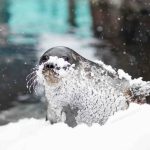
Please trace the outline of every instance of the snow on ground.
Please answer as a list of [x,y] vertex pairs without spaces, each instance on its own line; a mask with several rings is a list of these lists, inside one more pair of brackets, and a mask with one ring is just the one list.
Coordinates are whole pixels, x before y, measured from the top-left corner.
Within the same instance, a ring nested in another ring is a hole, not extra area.
[[143,105],[131,104],[128,110],[117,113],[111,118],[109,120],[104,126],[99,126],[98,124],[94,124],[91,128],[85,125],[80,125],[75,128],[71,128],[66,125],[62,123],[51,125],[44,120],[28,119],[21,120],[17,123],[11,123],[7,125],[0,127],[0,150],[52,150],[62,149],[69,150],[85,149],[102,150],[108,150],[112,149],[117,150],[150,150],[150,116],[149,118],[150,112],[150,105]]

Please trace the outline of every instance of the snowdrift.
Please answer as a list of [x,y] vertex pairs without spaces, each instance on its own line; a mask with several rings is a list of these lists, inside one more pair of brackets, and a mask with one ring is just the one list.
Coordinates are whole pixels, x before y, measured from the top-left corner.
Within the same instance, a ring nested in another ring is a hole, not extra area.
[[44,120],[28,119],[23,119],[16,123],[11,123],[7,125],[0,127],[0,150],[55,150],[59,149],[72,150],[82,149],[105,150],[112,150],[110,149],[119,150],[150,150],[150,105],[143,105],[131,104],[128,110],[119,112],[114,115],[114,116],[110,118],[106,125],[102,126],[95,124],[91,127],[84,125],[80,125],[75,128],[71,128],[66,125],[62,123],[54,124],[56,125],[51,125],[43,119]]

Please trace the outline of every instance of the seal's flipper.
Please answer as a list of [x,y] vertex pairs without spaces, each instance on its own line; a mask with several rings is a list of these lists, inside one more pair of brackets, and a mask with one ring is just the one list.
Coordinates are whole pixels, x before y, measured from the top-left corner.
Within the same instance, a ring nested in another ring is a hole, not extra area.
[[131,95],[132,97],[131,102],[138,103],[138,104],[142,104],[147,103],[147,99],[150,95],[150,81],[146,82],[147,81],[143,81],[141,82],[132,84],[131,89]]
[[66,119],[65,122],[68,126],[73,127],[77,126],[77,124],[76,119],[75,119],[78,113],[78,108],[77,107],[75,108],[71,108],[71,106],[69,105],[65,106],[64,106],[62,110],[62,113],[63,111],[66,115]]

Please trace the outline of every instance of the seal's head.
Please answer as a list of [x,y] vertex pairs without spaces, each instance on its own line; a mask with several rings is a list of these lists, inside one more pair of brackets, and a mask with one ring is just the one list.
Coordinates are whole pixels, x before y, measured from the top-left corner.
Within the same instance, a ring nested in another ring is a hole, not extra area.
[[71,49],[66,47],[53,47],[45,52],[41,57],[39,63],[39,68],[41,65],[42,69],[42,75],[43,75],[45,80],[49,83],[58,83],[66,74],[67,73],[72,69],[74,69],[78,67],[79,65],[79,57],[81,57],[81,56]]

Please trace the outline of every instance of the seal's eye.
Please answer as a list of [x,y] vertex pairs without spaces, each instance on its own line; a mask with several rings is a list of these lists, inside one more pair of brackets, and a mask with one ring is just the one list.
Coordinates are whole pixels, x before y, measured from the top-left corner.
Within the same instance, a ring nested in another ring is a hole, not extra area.
[[69,61],[69,57],[65,56],[63,56],[63,58],[65,61]]
[[46,55],[41,58],[41,62],[46,62],[49,58],[50,57]]

